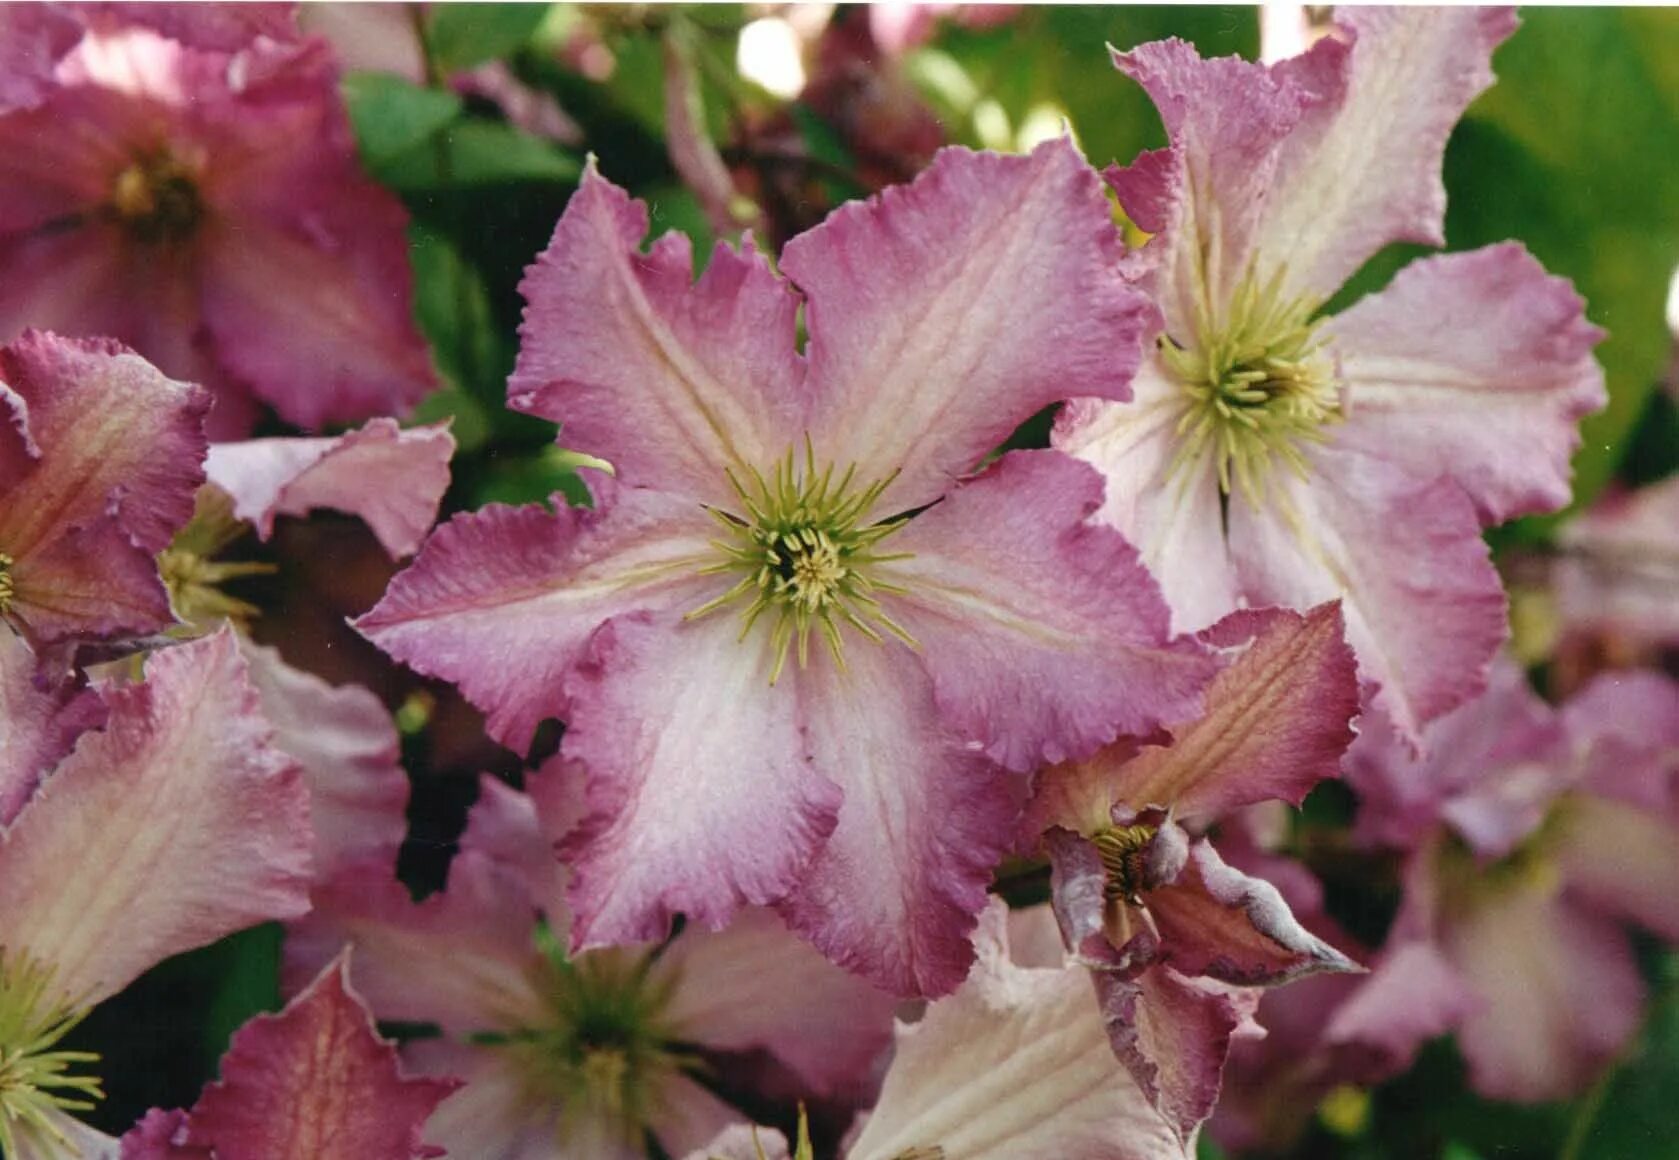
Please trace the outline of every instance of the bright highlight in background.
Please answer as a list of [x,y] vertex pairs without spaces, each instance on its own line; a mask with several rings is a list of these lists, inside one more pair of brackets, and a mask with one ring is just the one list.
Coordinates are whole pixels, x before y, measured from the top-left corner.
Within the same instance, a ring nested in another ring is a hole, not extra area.
[[790,99],[801,93],[806,80],[801,57],[801,42],[796,31],[788,21],[778,17],[766,17],[747,23],[740,32],[737,53],[737,67],[740,74],[775,95]]

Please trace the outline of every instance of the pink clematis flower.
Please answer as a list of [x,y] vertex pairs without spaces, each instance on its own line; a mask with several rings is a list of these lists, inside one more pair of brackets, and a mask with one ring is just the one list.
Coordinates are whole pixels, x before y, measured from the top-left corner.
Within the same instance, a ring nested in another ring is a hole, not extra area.
[[73,340],[31,331],[0,350],[0,618],[37,647],[73,639],[99,639],[156,632],[174,622],[154,557],[191,515],[206,448],[203,423],[210,399],[197,388],[169,380],[133,352],[109,340]]
[[[120,12],[98,14],[74,49],[58,64],[39,104],[0,115],[0,258],[8,273],[0,292],[0,335],[14,335],[27,326],[117,337],[174,376],[210,386],[218,396],[213,429],[223,439],[247,432],[260,400],[293,424],[310,427],[404,409],[433,385],[428,357],[411,317],[404,211],[360,173],[328,48],[322,42],[249,38],[238,49],[223,46],[233,28],[216,23],[217,35],[184,41],[123,19]],[[189,10],[162,24],[191,26],[197,18]]]
[[220,1080],[207,1086],[191,1111],[154,1109],[122,1139],[121,1160],[419,1160],[445,1154],[421,1140],[423,1121],[458,1084],[433,1078],[407,1078],[400,1072],[395,1046],[379,1038],[366,1006],[349,985],[347,961],[343,957],[330,964],[277,1015],[258,1015],[236,1032],[222,1061]]
[[[1466,988],[1474,1000],[1457,1031],[1474,1089],[1489,1097],[1528,1101],[1565,1098],[1580,1092],[1636,1032],[1646,994],[1623,927],[1636,924],[1670,941],[1679,940],[1679,684],[1653,673],[1606,673],[1557,711],[1538,701],[1515,666],[1505,665],[1487,694],[1442,720],[1430,731],[1449,734],[1436,756],[1414,761],[1389,726],[1373,723],[1354,749],[1349,775],[1372,811],[1406,815],[1409,824],[1365,827],[1365,835],[1415,845],[1406,872],[1406,898],[1389,943],[1432,945],[1453,969],[1440,985]],[[1403,1027],[1405,1006],[1366,1013]]]
[[69,1116],[100,1096],[99,1083],[89,1072],[98,1057],[58,1046],[87,1011],[160,960],[264,920],[294,917],[306,910],[310,833],[307,794],[296,765],[274,747],[230,633],[160,651],[149,660],[143,684],[96,687],[109,710],[104,729],[87,732],[0,830],[0,1148],[10,1160],[55,1160],[108,1155],[113,1142]]
[[[387,866],[356,867],[317,891],[315,911],[291,928],[287,944],[288,973],[299,978],[347,943],[355,947],[352,974],[380,1018],[437,1025],[443,1038],[414,1040],[405,1051],[409,1064],[423,1073],[465,1077],[468,1086],[441,1105],[426,1132],[452,1154],[491,1160],[626,1160],[644,1157],[650,1137],[671,1155],[683,1155],[742,1117],[695,1079],[705,1071],[697,1052],[765,1051],[810,1094],[833,1096],[856,1092],[889,1039],[893,999],[830,964],[763,910],[745,911],[721,933],[689,928],[663,947],[608,948],[567,956],[564,877],[530,799],[486,777],[444,892],[414,904]],[[552,769],[530,779],[546,810],[574,818],[582,803]]]
[[[961,983],[973,954],[967,938],[1024,796],[1024,772],[1193,711],[1212,664],[1193,641],[1171,642],[1158,590],[1119,534],[1085,521],[1102,497],[1097,473],[1054,451],[1015,453],[961,483],[1022,420],[1070,391],[1124,398],[1146,307],[1118,278],[1109,211],[1094,175],[1066,140],[1018,158],[948,150],[914,183],[844,209],[786,246],[779,281],[756,250],[719,248],[696,285],[686,239],[672,234],[640,253],[648,212],[591,170],[523,286],[528,305],[510,405],[564,423],[567,444],[611,460],[620,480],[601,483],[594,512],[493,506],[446,523],[357,627],[399,660],[457,683],[503,743],[522,751],[543,717],[566,718],[565,752],[587,771],[589,812],[567,841],[576,948],[663,938],[675,913],[716,930],[745,905],[771,905],[828,956],[901,993],[939,994]],[[802,355],[796,340],[801,303],[810,336]]]
[[1299,607],[1341,598],[1362,673],[1405,736],[1477,693],[1506,630],[1503,593],[1480,536],[1484,525],[1561,507],[1569,497],[1568,461],[1580,417],[1604,403],[1603,373],[1590,352],[1602,333],[1584,319],[1580,298],[1514,243],[1413,262],[1382,291],[1331,317],[1322,307],[1368,258],[1391,241],[1443,243],[1442,150],[1463,108],[1491,82],[1490,53],[1516,26],[1508,9],[1353,9],[1305,55],[1268,68],[1232,58],[1202,61],[1188,44],[1164,40],[1116,57],[1117,66],[1144,86],[1162,113],[1172,144],[1108,175],[1128,215],[1154,238],[1127,259],[1160,304],[1166,331],[1139,372],[1133,404],[1078,403],[1060,417],[1055,444],[1099,467],[1110,481],[1103,515],[1136,543],[1167,594],[1178,630],[1198,629],[1241,605]]
[[1353,658],[1343,639],[1339,609],[1331,603],[1302,616],[1282,610],[1235,614],[1204,634],[1209,642],[1230,652],[1228,664],[1208,689],[1206,714],[1172,729],[1168,745],[1121,741],[1087,760],[1046,769],[1026,818],[1026,833],[1034,846],[1039,834],[1051,859],[1054,910],[1068,948],[1088,967],[1114,1049],[1143,1090],[1186,1140],[1212,1110],[1230,1041],[1247,1023],[1254,997],[1232,989],[1274,984],[1315,972],[1354,970],[1350,959],[1300,925],[1275,887],[1224,862],[1207,838],[1190,836],[1231,810],[1269,799],[1298,803],[1320,779],[1336,776],[1359,700]]

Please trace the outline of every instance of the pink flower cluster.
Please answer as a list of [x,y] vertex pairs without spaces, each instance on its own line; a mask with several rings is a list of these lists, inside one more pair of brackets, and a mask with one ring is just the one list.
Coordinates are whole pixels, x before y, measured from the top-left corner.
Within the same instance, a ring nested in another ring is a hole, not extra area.
[[[1391,1077],[1433,1036],[1455,1031],[1479,1091],[1529,1101],[1578,1092],[1633,1034],[1645,996],[1625,927],[1679,941],[1679,688],[1653,672],[1606,677],[1553,709],[1505,658],[1506,600],[1481,535],[1492,523],[1565,506],[1578,420],[1605,400],[1582,300],[1515,243],[1417,260],[1381,291],[1332,316],[1324,304],[1385,243],[1443,241],[1442,150],[1516,21],[1507,10],[1355,10],[1303,56],[1267,67],[1156,42],[1115,58],[1161,109],[1170,144],[1102,177],[1065,137],[1016,157],[946,148],[913,181],[843,207],[773,255],[720,244],[697,281],[684,234],[645,243],[649,210],[590,166],[521,286],[526,308],[507,406],[563,425],[565,445],[611,464],[590,476],[591,505],[481,506],[432,527],[449,484],[450,433],[395,421],[434,381],[411,311],[402,209],[358,169],[328,45],[299,35],[283,7],[85,5],[0,13],[0,618],[0,1153],[13,1158],[574,1158],[811,1156],[809,1142],[751,1122],[778,1099],[858,1115],[839,1152],[850,1160],[1193,1157],[1203,1123],[1234,1143],[1274,1142],[1278,1099],[1305,1112],[1332,1086]],[[393,559],[418,553],[355,627],[396,661],[457,687],[520,756],[549,718],[565,732],[517,789],[486,775],[442,891],[416,901],[395,875],[409,792],[392,717],[368,689],[331,685],[250,639],[251,608],[219,587],[261,565],[217,559],[228,542],[325,508],[360,518]],[[82,1017],[165,957],[271,919],[286,923],[284,1011],[248,1023],[194,1105],[151,1113],[118,1140],[78,1119],[100,1099],[99,1059],[76,1039]],[[1352,842],[1403,861],[1404,903],[1384,945],[1365,948],[1337,927],[1273,813],[1344,772],[1361,803]],[[1013,431],[1059,405],[1052,448],[999,451]],[[1050,904],[1009,909],[994,887],[1037,878]],[[345,432],[244,440],[265,410],[296,428]],[[392,1046],[373,1019],[423,1030]],[[1612,542],[1612,512],[1578,534]]]

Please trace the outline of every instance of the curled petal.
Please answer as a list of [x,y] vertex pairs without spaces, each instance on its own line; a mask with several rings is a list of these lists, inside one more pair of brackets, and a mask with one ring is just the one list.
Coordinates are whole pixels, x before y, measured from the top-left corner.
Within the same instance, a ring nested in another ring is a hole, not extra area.
[[97,692],[77,680],[52,681],[40,669],[35,655],[21,638],[0,628],[0,832],[10,824],[49,771],[71,751],[81,733],[103,725],[108,710]]
[[781,267],[808,296],[810,374],[816,444],[839,463],[869,464],[880,475],[901,471],[881,500],[881,511],[893,513],[924,506],[979,464],[1017,425],[1050,404],[1075,395],[1127,400],[1141,341],[1150,329],[1152,309],[1119,275],[1119,242],[1099,180],[1067,138],[1041,144],[1030,156],[1001,156],[946,148],[914,182],[840,209],[785,247]]

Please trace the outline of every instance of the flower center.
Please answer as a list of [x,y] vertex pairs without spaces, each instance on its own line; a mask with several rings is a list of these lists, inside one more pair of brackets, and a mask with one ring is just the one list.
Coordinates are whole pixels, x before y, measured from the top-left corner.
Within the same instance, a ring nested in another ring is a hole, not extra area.
[[730,472],[729,479],[745,511],[741,514],[710,510],[728,536],[712,542],[724,559],[702,571],[706,574],[736,574],[741,577],[730,590],[687,614],[693,620],[739,600],[745,600],[741,640],[767,612],[774,618],[770,636],[774,658],[770,680],[776,682],[795,643],[800,668],[808,662],[808,644],[813,629],[821,634],[838,666],[845,667],[840,626],[845,623],[878,644],[884,630],[913,646],[915,640],[884,611],[877,597],[880,593],[902,594],[905,589],[869,576],[872,566],[909,555],[879,553],[876,546],[904,524],[903,518],[871,522],[872,509],[894,477],[857,487],[855,464],[836,478],[832,463],[818,472],[814,451],[807,438],[803,465],[792,450],[776,465],[768,481],[753,468],[749,487]]
[[1104,896],[1109,902],[1124,901],[1137,906],[1145,881],[1146,848],[1158,831],[1158,827],[1143,824],[1110,826],[1098,832],[1091,838],[1106,873]]
[[1315,305],[1308,299],[1284,300],[1280,293],[1282,269],[1263,288],[1251,272],[1234,294],[1222,327],[1205,315],[1197,319],[1199,342],[1183,347],[1163,335],[1158,346],[1164,363],[1183,388],[1188,403],[1176,430],[1183,441],[1172,471],[1199,460],[1209,449],[1216,459],[1221,490],[1227,495],[1238,486],[1253,503],[1261,500],[1269,467],[1279,459],[1303,477],[1308,469],[1299,444],[1323,440],[1322,427],[1341,418],[1340,394],[1333,361],[1316,334]]
[[118,174],[112,188],[110,206],[131,237],[148,244],[181,241],[193,235],[206,212],[192,170],[166,150],[138,158]]
[[222,591],[220,586],[230,580],[276,573],[276,565],[253,561],[218,562],[214,557],[244,534],[247,526],[233,514],[233,500],[218,488],[206,485],[198,490],[193,517],[175,536],[170,545],[156,557],[175,615],[196,629],[209,630],[225,619],[245,630],[262,613],[259,607]]
[[4,552],[0,552],[0,615],[4,615],[9,609],[14,596],[15,590],[11,572],[14,562],[13,558]]
[[52,1050],[86,1015],[50,997],[52,970],[25,955],[10,954],[0,946],[0,1156],[20,1156],[19,1140],[70,1146],[60,1129],[51,1120],[54,1110],[89,1111],[103,1095],[98,1078],[67,1074],[79,1065],[98,1062],[97,1053]]

